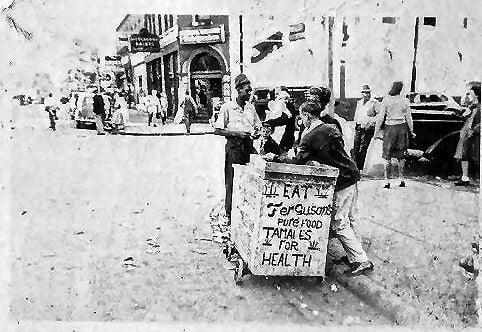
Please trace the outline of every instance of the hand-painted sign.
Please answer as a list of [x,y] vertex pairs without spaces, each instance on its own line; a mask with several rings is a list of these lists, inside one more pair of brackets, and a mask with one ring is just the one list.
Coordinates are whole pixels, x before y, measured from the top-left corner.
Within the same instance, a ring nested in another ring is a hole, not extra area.
[[253,46],[253,49],[257,54],[251,57],[251,63],[256,63],[262,60],[276,49],[277,49],[283,46],[282,38],[284,33],[278,31],[270,36],[269,37]]
[[277,172],[261,174],[250,165],[246,166],[236,165],[233,196],[232,226],[231,231],[236,247],[254,274],[267,275],[303,275],[324,276],[329,229],[333,210],[333,196],[338,170],[326,166],[321,170],[306,166],[281,164],[272,166]]

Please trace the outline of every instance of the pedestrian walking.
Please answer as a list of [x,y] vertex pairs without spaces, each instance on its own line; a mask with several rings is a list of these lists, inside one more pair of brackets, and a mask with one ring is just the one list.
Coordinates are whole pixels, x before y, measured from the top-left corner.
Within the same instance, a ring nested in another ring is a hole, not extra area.
[[385,161],[384,170],[384,176],[386,183],[384,188],[390,189],[389,175],[390,176],[391,159],[396,158],[398,166],[398,175],[400,182],[399,187],[405,187],[404,176],[404,172],[405,160],[409,143],[409,135],[413,138],[415,138],[409,100],[401,95],[403,87],[403,82],[399,81],[395,81],[387,95],[383,99],[380,114],[377,120],[374,136],[377,137],[381,128],[384,128],[383,141],[383,151],[382,156]]
[[145,99],[146,95],[144,91],[145,90],[140,89],[138,96],[138,102],[136,105],[136,106],[137,111],[144,112],[142,113],[147,113],[147,111],[145,103]]
[[464,124],[460,132],[460,136],[454,157],[460,162],[462,171],[461,179],[454,184],[458,186],[467,186],[470,184],[469,173],[469,162],[472,162],[479,166],[480,154],[480,103],[481,85],[480,81],[472,81],[466,84],[466,92],[461,102],[464,107],[464,112],[462,115],[464,118]]
[[369,85],[363,85],[361,92],[362,98],[357,102],[355,114],[354,118],[355,126],[354,143],[353,141],[352,157],[355,161],[359,170],[363,169],[369,145],[374,135],[376,120],[376,116],[380,111],[380,103],[374,98],[372,98],[371,91]]
[[144,98],[144,104],[146,105],[146,109],[148,113],[148,126],[150,126],[152,122],[154,128],[155,126],[156,128],[156,116],[160,109],[160,102],[157,96],[157,91],[152,89],[151,93]]
[[190,129],[192,120],[195,114],[197,114],[198,110],[198,106],[197,106],[195,101],[194,100],[190,95],[189,90],[186,90],[184,99],[181,103],[180,108],[183,112],[183,121],[186,127],[186,130],[187,134],[190,134]]
[[358,189],[357,184],[360,179],[360,173],[355,163],[348,155],[344,149],[343,136],[334,124],[328,124],[323,122],[319,116],[326,105],[313,101],[308,101],[300,106],[300,116],[305,128],[295,156],[291,149],[287,157],[281,156],[273,160],[288,163],[316,165],[323,164],[338,168],[339,174],[335,185],[334,200],[334,212],[330,227],[332,231],[340,241],[347,255],[341,260],[348,263],[350,268],[345,273],[350,276],[357,276],[374,268],[355,233],[354,228],[357,223],[357,211]]
[[98,89],[97,88],[94,92],[93,103],[93,111],[95,118],[96,125],[97,135],[105,135],[105,131],[104,128],[103,121],[105,117],[105,112],[104,101],[103,97]]
[[125,130],[129,118],[128,107],[124,94],[116,94],[114,106],[114,112],[112,118],[113,130],[113,134],[116,134],[121,131]]
[[167,96],[165,92],[162,92],[159,99],[160,103],[160,112],[161,120],[163,125],[166,123],[167,119],[168,101]]
[[245,74],[239,74],[235,79],[235,87],[237,91],[237,95],[236,99],[225,103],[221,106],[217,120],[214,124],[215,130],[214,134],[226,136],[225,155],[225,166],[224,170],[225,176],[225,210],[227,219],[226,224],[231,225],[231,217],[233,178],[234,173],[233,164],[245,164],[249,162],[250,158],[250,154],[253,150],[253,138],[257,137],[261,126],[261,122],[253,105],[249,102],[252,90],[250,81]]
[[45,99],[44,103],[45,107],[45,111],[48,113],[49,119],[49,127],[52,131],[56,131],[56,120],[58,120],[57,112],[59,109],[58,103],[55,100],[52,93],[49,93],[48,97]]

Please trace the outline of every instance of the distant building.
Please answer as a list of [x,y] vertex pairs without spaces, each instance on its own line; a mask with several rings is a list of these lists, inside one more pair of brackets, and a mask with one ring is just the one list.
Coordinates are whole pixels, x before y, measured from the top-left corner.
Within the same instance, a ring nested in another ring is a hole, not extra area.
[[[125,44],[119,45],[118,52],[125,53],[123,62],[132,70],[127,70],[126,79],[133,85],[137,95],[141,88],[147,92],[154,90],[166,93],[168,100],[168,116],[173,117],[187,89],[200,106],[199,120],[207,120],[212,114],[212,107],[214,100],[229,100],[231,96],[231,86],[229,46],[229,20],[227,15],[184,15],[146,14],[144,15],[127,15],[116,30]],[[132,45],[133,36],[139,35],[143,27],[145,36],[158,36],[158,50],[147,52],[133,52]]]

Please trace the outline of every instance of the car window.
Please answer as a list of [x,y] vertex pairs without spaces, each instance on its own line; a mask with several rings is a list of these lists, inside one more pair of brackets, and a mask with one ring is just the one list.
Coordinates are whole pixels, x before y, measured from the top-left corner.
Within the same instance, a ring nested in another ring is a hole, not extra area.
[[93,111],[93,97],[88,96],[83,99],[82,108],[85,111]]
[[440,97],[441,101],[446,102],[449,100],[447,96],[443,95],[440,95]]
[[438,95],[432,94],[428,97],[428,101],[431,102],[440,102],[442,101],[440,97]]

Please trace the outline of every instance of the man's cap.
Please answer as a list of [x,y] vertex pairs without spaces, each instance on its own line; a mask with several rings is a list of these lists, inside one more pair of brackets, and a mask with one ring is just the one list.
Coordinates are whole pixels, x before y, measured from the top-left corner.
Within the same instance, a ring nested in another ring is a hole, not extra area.
[[250,82],[246,75],[244,74],[240,74],[236,76],[235,81],[235,88],[238,88],[246,84],[250,84]]
[[368,86],[370,85],[363,85],[362,90],[361,88],[361,93],[366,93],[364,92],[370,93],[371,91],[370,87]]

